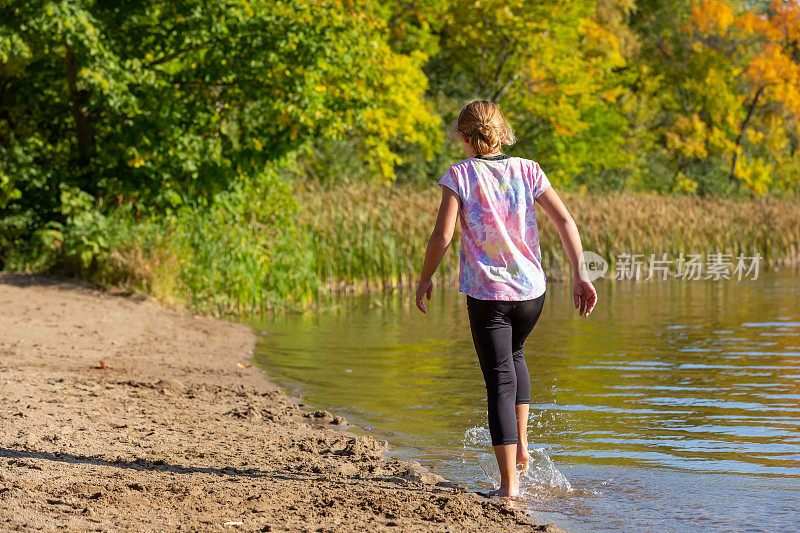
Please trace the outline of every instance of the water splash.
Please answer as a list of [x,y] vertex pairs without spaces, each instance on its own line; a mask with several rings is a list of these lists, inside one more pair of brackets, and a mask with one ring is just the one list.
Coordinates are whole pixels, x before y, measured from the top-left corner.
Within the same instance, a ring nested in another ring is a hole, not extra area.
[[[544,448],[529,448],[530,458],[528,473],[519,472],[520,486],[520,496],[528,500],[538,501],[573,492],[573,488],[570,482],[557,468],[547,453]],[[500,482],[500,475],[496,460],[491,450],[491,438],[487,427],[475,426],[466,430],[462,439],[463,445],[462,463],[469,467],[477,467],[474,478],[480,482],[492,484],[496,489]]]
[[491,446],[491,439],[488,427],[477,426],[470,428],[465,431],[462,441],[464,448],[482,448],[486,446]]
[[561,495],[573,492],[573,488],[569,481],[557,468],[552,460],[543,448],[529,448],[530,459],[528,472],[519,474],[521,495],[527,499],[540,500],[557,495]]

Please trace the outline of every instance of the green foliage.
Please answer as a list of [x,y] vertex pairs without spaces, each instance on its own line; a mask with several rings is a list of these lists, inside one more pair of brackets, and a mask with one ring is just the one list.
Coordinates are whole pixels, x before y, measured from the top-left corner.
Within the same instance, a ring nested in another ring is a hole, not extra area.
[[[453,2],[444,19],[440,54],[433,58],[428,69],[435,89],[461,103],[469,97],[480,97],[499,102],[518,134],[519,143],[511,152],[534,158],[549,170],[556,184],[570,185],[583,175],[619,171],[630,166],[632,155],[623,148],[628,123],[617,101],[628,79],[617,71],[626,67],[622,37],[601,24],[595,1],[518,2],[496,1],[481,2],[479,9],[470,1]],[[615,10],[624,13],[630,9],[629,2],[606,2],[605,17]],[[453,119],[459,106],[453,106]]]
[[237,182],[231,190],[220,194],[211,208],[181,208],[164,229],[166,250],[180,257],[180,284],[185,289],[187,298],[198,308],[220,313],[254,313],[273,308],[307,304],[317,296],[317,280],[310,268],[312,260],[309,238],[297,225],[299,206],[288,185],[274,168]]
[[797,120],[800,116],[800,40],[800,8],[796,2],[771,1],[758,4],[718,0],[686,1],[675,2],[642,2],[630,25],[642,36],[643,47],[640,62],[658,75],[657,89],[649,97],[653,128],[662,133],[661,138],[673,175],[673,191],[727,194],[799,193],[800,173],[796,164],[800,139]]
[[244,171],[248,172],[291,152],[312,140],[358,134],[365,159],[384,180],[393,179],[393,163],[400,161],[391,144],[400,137],[427,154],[438,133],[438,122],[422,98],[426,81],[419,68],[426,56],[418,52],[405,55],[393,52],[387,44],[383,21],[351,3],[324,1],[135,2],[78,1],[38,2],[9,1],[0,4],[0,208],[14,200],[16,210],[32,210],[47,220],[58,216],[60,184],[78,187],[96,198],[127,203],[134,200],[150,209],[169,211],[185,203],[206,202]]
[[[497,100],[520,139],[509,152],[538,160],[558,188],[586,193],[628,190],[731,197],[800,195],[800,8],[796,2],[724,0],[545,0],[424,0],[417,2],[354,0],[229,0],[218,1],[0,0],[0,268],[66,272],[100,282],[133,285],[160,296],[216,312],[245,312],[310,303],[327,287],[367,280],[389,285],[408,281],[430,229],[408,233],[437,203],[426,194],[403,196],[427,188],[453,161],[465,157],[458,143],[445,141],[445,131],[468,98]],[[303,192],[321,186],[318,200]]]

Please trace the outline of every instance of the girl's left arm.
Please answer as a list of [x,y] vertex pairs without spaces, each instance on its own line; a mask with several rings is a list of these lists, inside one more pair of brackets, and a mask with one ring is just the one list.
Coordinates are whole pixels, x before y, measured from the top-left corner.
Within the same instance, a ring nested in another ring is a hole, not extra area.
[[430,300],[432,291],[432,277],[449,247],[454,231],[460,205],[460,199],[456,193],[445,185],[442,189],[442,198],[435,226],[427,245],[424,263],[420,275],[415,300],[417,308],[423,313],[427,313],[423,300],[425,296]]

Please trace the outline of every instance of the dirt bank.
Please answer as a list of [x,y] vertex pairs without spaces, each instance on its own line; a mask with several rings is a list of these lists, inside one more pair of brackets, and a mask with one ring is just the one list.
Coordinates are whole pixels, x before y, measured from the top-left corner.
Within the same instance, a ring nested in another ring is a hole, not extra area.
[[246,366],[256,339],[246,326],[169,309],[141,299],[104,293],[74,282],[45,277],[0,273],[0,466],[0,530],[203,530],[207,529],[341,531],[559,531],[551,526],[536,526],[511,506],[466,493],[413,463],[382,459],[384,444],[373,439],[349,434],[329,414],[304,412],[254,368]]

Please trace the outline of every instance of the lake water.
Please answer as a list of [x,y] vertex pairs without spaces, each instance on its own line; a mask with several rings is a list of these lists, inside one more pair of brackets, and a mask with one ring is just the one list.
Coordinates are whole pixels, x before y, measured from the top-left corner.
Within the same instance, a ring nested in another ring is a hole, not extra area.
[[[764,273],[757,280],[703,281],[597,282],[599,303],[590,318],[579,318],[572,305],[569,283],[549,284],[542,318],[524,347],[533,385],[529,437],[532,459],[531,475],[522,478],[524,507],[535,520],[554,523],[570,531],[624,530],[629,531],[791,531],[800,525],[800,275],[794,270]],[[329,410],[392,444],[392,453],[405,459],[417,460],[439,474],[478,490],[492,488],[499,477],[488,437],[485,390],[470,335],[463,293],[437,286],[427,317],[415,310],[410,293],[344,298],[335,309],[316,313],[288,315],[252,324],[262,333],[255,359],[278,383],[310,405]]]

